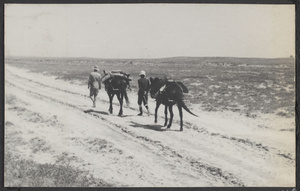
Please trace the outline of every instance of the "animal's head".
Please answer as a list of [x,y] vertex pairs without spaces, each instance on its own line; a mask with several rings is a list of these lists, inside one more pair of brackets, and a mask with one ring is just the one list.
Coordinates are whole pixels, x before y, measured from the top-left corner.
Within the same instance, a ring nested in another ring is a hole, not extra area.
[[150,95],[152,98],[156,98],[159,91],[162,86],[165,85],[165,80],[160,79],[156,77],[157,78],[152,79],[154,78],[150,77],[150,83],[151,81],[150,88]]

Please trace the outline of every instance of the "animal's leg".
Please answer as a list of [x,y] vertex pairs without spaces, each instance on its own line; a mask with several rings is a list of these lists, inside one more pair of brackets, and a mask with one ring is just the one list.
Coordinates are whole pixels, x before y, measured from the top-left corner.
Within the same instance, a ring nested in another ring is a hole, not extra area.
[[164,126],[166,126],[168,121],[168,115],[167,117],[168,113],[168,109],[167,111],[168,107],[166,104],[164,113],[165,115],[165,121]]
[[94,96],[93,107],[96,107],[96,97],[98,96]]
[[114,95],[114,94],[110,94],[112,95],[109,95],[110,100],[110,104],[109,111],[112,115],[113,111],[112,103]]
[[139,112],[138,116],[142,116],[143,114],[142,105],[139,105]]
[[118,116],[122,116],[123,114],[123,108],[122,110],[123,104],[123,94],[119,93],[121,94],[117,94],[117,98],[118,98],[120,104],[120,108]]
[[183,131],[183,118],[182,107],[180,106],[178,106],[180,119],[180,131]]
[[149,110],[147,97],[144,93],[144,95],[142,101],[142,102],[147,110],[148,117],[149,115],[150,117],[150,111]]
[[[107,91],[107,94],[109,98],[109,103],[111,98],[109,93]],[[110,107],[109,105],[109,110],[108,110],[110,113]]]
[[161,103],[158,101],[156,102],[155,115],[155,123],[157,123],[157,112],[159,107]]
[[147,111],[148,116],[150,116],[150,114],[149,107],[147,103],[144,103],[144,105]]
[[94,104],[94,101],[92,97],[94,96],[90,96],[90,98]]
[[127,106],[129,106],[130,105],[129,98],[128,98],[126,90],[124,90],[124,95],[126,102]]
[[173,116],[174,116],[172,108],[174,106],[170,105],[172,106],[169,106],[170,118],[169,124],[168,124],[167,128],[170,128],[172,124]]

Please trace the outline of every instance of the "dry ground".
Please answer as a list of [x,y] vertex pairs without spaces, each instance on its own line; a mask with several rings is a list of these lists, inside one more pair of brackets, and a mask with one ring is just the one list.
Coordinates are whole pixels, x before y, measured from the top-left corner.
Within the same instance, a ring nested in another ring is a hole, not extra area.
[[[186,187],[235,186],[279,186],[284,187],[295,186],[295,147],[294,124],[293,119],[273,114],[260,114],[254,119],[232,112],[210,112],[204,111],[197,105],[190,105],[192,111],[200,117],[194,117],[184,111],[184,132],[179,132],[178,113],[175,111],[174,122],[170,131],[166,131],[163,125],[163,108],[160,109],[158,124],[154,124],[154,115],[137,117],[136,93],[128,93],[132,104],[124,109],[124,117],[118,117],[118,103],[114,104],[114,114],[108,114],[108,97],[102,88],[96,109],[92,108],[92,104],[88,97],[88,90],[86,85],[72,84],[54,77],[30,72],[6,64],[5,72],[5,186],[119,186],[182,186]],[[150,107],[153,114],[154,108],[154,101],[150,100]],[[35,182],[28,180],[29,176],[40,180]]]

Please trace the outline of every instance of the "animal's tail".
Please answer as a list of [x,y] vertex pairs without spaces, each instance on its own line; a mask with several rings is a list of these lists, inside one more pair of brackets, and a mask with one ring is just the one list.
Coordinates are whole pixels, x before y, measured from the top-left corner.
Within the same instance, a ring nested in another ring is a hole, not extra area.
[[182,99],[178,98],[180,99],[175,100],[177,101],[177,105],[178,104],[184,108],[187,112],[197,117],[199,117],[193,113],[189,110],[185,104]]

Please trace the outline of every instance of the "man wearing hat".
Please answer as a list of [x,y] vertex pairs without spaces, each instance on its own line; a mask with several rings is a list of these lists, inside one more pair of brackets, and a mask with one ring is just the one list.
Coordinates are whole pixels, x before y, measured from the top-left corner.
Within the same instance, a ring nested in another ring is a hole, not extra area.
[[149,80],[145,78],[146,74],[145,71],[141,71],[139,75],[140,75],[140,79],[138,81],[138,85],[139,89],[138,94],[138,101],[139,109],[140,113],[137,115],[141,116],[143,115],[142,104],[142,102],[147,110],[149,116],[150,112],[149,114],[148,101],[148,93],[150,88],[150,84]]
[[99,90],[100,88],[101,90],[101,76],[99,72],[98,74],[99,68],[98,70],[98,66],[94,66],[93,71],[94,69],[94,71],[90,73],[88,83],[88,87],[90,90],[90,97],[93,102],[93,107],[96,107],[96,98],[98,94]]

